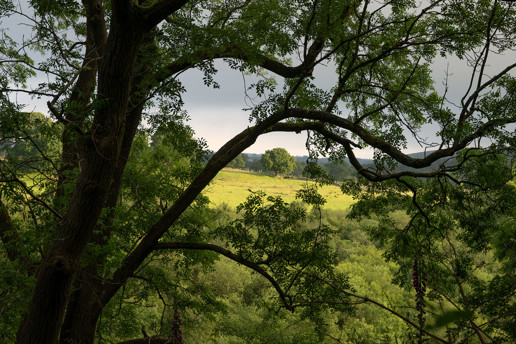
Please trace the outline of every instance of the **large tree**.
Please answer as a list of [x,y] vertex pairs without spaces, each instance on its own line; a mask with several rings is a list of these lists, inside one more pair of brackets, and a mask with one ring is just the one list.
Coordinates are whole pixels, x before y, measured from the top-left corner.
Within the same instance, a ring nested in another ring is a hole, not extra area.
[[290,173],[294,170],[296,161],[294,156],[290,155],[286,149],[282,148],[274,148],[273,150],[268,150],[263,154],[261,158],[261,162],[265,169],[271,171],[275,172],[276,176],[280,174],[286,174]]
[[[474,179],[471,174],[456,174],[467,162],[480,158],[503,164],[510,160],[498,156],[514,154],[516,113],[514,68],[516,64],[511,58],[491,65],[489,58],[512,50],[516,43],[514,5],[497,1],[468,1],[438,0],[419,3],[408,0],[377,2],[340,0],[194,1],[190,0],[108,1],[92,0],[56,2],[33,0],[21,9],[8,0],[0,0],[0,15],[22,18],[33,26],[32,37],[15,43],[4,31],[0,44],[1,130],[3,142],[15,137],[37,145],[23,125],[22,105],[16,103],[17,94],[27,94],[47,100],[48,112],[60,134],[61,153],[57,156],[40,149],[41,165],[34,166],[30,184],[16,159],[2,160],[1,177],[0,232],[7,258],[35,279],[30,304],[18,326],[17,343],[92,343],[101,312],[151,254],[163,250],[211,250],[228,256],[268,275],[259,261],[250,262],[201,238],[178,242],[187,210],[219,171],[262,135],[272,132],[309,132],[308,146],[312,156],[331,155],[337,160],[347,156],[362,177],[375,182],[389,182],[405,186],[417,205],[416,186],[419,177],[489,189],[491,178]],[[116,220],[116,210],[133,152],[137,129],[144,119],[155,129],[164,125],[182,126],[179,74],[194,67],[203,71],[206,84],[213,84],[216,58],[224,61],[231,67],[263,78],[252,86],[263,101],[251,108],[251,126],[226,142],[192,178],[186,178],[178,168],[179,192],[144,221],[136,222],[137,231],[125,238],[131,243],[113,259],[108,257],[113,238],[129,224]],[[432,64],[439,57],[457,57],[470,72],[464,91],[455,99],[448,99],[447,91],[436,93],[431,75]],[[364,168],[356,157],[356,151],[366,147],[375,149],[375,166]],[[411,136],[429,153],[421,157],[412,157],[403,152]],[[315,80],[322,67],[333,69],[336,83],[325,88]],[[417,172],[439,160],[456,157],[430,171]],[[425,139],[422,129],[433,128],[436,139]],[[35,237],[40,253],[29,253]],[[413,169],[393,173],[397,164]],[[16,219],[24,210],[31,222]],[[277,285],[286,307],[293,307]],[[38,82],[29,83],[31,75],[42,75]],[[474,144],[481,153],[467,154]],[[509,180],[510,172],[496,175]]]

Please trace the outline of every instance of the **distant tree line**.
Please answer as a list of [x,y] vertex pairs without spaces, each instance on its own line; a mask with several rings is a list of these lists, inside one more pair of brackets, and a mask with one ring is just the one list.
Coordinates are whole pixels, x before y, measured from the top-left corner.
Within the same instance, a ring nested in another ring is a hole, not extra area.
[[[277,170],[275,168],[268,166],[269,167],[264,166],[263,159],[259,156],[251,156],[242,152],[232,161],[226,167],[247,170],[257,172],[271,171],[271,175],[276,175]],[[342,181],[348,179],[356,178],[356,172],[347,161],[343,161],[338,163],[328,162],[318,164],[324,172],[325,172],[336,181]],[[287,163],[289,169],[279,171],[279,173],[287,177],[302,178],[306,177],[307,160],[303,160],[299,157],[295,157],[295,161]],[[275,150],[268,151],[263,155],[270,161],[268,152]]]

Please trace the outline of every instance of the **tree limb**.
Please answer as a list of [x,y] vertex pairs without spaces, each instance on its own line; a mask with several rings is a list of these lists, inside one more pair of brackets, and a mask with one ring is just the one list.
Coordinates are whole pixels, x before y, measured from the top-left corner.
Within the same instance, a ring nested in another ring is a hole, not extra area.
[[246,129],[231,139],[212,156],[203,170],[176,201],[148,231],[132,252],[127,255],[120,266],[114,273],[112,279],[105,283],[104,292],[101,297],[103,302],[107,302],[126,281],[154,248],[160,238],[180,216],[211,181],[219,171],[235,158],[239,154],[254,143],[259,136],[267,131],[270,126],[286,118],[286,114],[282,111],[275,114],[264,120],[255,126]]
[[213,244],[182,242],[168,242],[166,243],[160,242],[155,245],[155,249],[178,249],[201,250],[205,250],[215,252],[220,254],[253,270],[266,278],[271,283],[278,293],[284,305],[288,310],[293,311],[291,303],[287,300],[287,296],[281,287],[271,275],[257,263],[250,261],[222,247]]
[[169,16],[180,9],[190,1],[188,0],[163,0],[155,2],[149,6],[144,6],[134,5],[138,9],[143,20],[143,25],[146,29],[150,29],[154,27]]
[[430,166],[432,163],[442,158],[452,156],[457,152],[465,147],[474,139],[482,135],[493,127],[516,122],[516,117],[512,117],[499,119],[494,119],[487,122],[471,134],[465,137],[461,141],[456,141],[452,147],[437,150],[422,158],[414,158],[402,152],[396,147],[380,138],[374,135],[368,130],[360,125],[340,116],[325,111],[317,110],[312,110],[297,108],[286,109],[286,115],[293,118],[314,120],[333,125],[351,132],[355,134],[366,143],[372,147],[382,151],[390,156],[400,163],[409,167],[416,168],[422,168]]
[[404,176],[417,177],[423,177],[427,178],[434,177],[441,175],[446,175],[446,170],[441,170],[430,172],[426,172],[404,171],[396,173],[391,173],[383,175],[378,174],[371,171],[362,166],[356,158],[351,146],[360,147],[356,143],[331,131],[325,127],[324,123],[320,122],[307,122],[289,123],[280,123],[273,125],[268,132],[297,132],[311,130],[319,133],[329,139],[342,145],[346,151],[351,164],[357,171],[369,180],[374,181],[386,181],[384,180],[399,178]]
[[[208,49],[199,49],[186,58],[180,59],[169,64],[165,68],[165,73],[160,71],[161,75],[157,76],[157,81],[162,82],[171,76],[185,70],[193,67],[201,61],[210,59],[233,58],[245,61],[250,60],[250,55],[237,45],[233,45],[223,49],[218,48]],[[285,78],[295,78],[304,75],[312,70],[318,55],[322,50],[325,42],[321,40],[317,40],[309,47],[305,60],[298,65],[294,67],[283,64],[262,54],[258,54],[253,58],[257,58],[261,67]]]

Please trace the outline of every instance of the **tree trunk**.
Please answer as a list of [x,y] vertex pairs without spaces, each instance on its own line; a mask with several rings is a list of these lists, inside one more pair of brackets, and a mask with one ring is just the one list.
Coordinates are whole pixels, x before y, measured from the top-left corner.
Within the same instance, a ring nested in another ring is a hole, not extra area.
[[92,0],[90,1],[84,1],[87,17],[87,31],[85,55],[82,67],[77,80],[73,88],[68,103],[72,106],[64,113],[66,124],[63,130],[62,137],[62,164],[59,169],[56,196],[54,202],[54,207],[60,212],[65,212],[67,202],[71,196],[71,191],[65,191],[72,189],[64,186],[75,181],[69,175],[74,168],[79,168],[79,161],[84,149],[83,144],[83,139],[76,130],[77,127],[83,129],[84,120],[88,115],[88,109],[96,83],[99,61],[103,54],[107,37],[106,36],[106,26],[103,8],[101,4],[101,0]]
[[[100,297],[103,293],[103,278],[97,274],[97,267],[103,263],[103,257],[100,257],[98,260],[82,270],[81,278],[77,280],[74,293],[67,309],[60,336],[60,344],[66,344],[73,343],[88,344],[93,343],[96,324],[106,303],[101,303]],[[105,207],[112,211],[116,205],[117,200],[121,187],[122,178],[125,167],[128,160],[134,136],[135,136],[143,108],[143,103],[130,111],[127,117],[127,124],[118,163],[115,172],[109,195],[107,199]],[[99,233],[93,236],[91,241],[97,245],[103,246],[107,244],[111,235],[109,228],[111,228],[111,223],[103,223],[104,230],[98,229]],[[109,222],[114,216],[107,216]]]
[[[140,123],[144,106],[144,100],[147,96],[150,89],[146,77],[151,71],[151,67],[148,61],[147,50],[156,51],[153,34],[149,34],[144,37],[145,45],[140,51],[131,86],[130,109],[127,115],[125,129],[118,161],[109,193],[104,206],[111,214],[106,217],[106,222],[98,227],[90,242],[99,246],[107,245],[111,236],[112,220],[114,216],[114,212],[122,184],[123,172],[128,161],[133,141]],[[79,343],[93,343],[96,324],[104,307],[107,302],[101,302],[100,297],[103,293],[103,277],[97,274],[98,267],[104,263],[104,256],[99,258],[83,269],[80,278],[76,281],[75,290],[68,305],[60,336],[60,344]],[[84,319],[85,315],[89,318]]]
[[137,50],[142,36],[135,34],[121,17],[116,22],[124,24],[124,26],[112,25],[107,44],[108,49],[99,69],[99,93],[103,103],[95,115],[92,127],[91,137],[85,137],[84,165],[67,210],[60,223],[56,237],[38,271],[37,280],[28,314],[18,331],[16,343],[53,344],[57,341],[69,295],[84,250],[96,225],[107,196],[117,163],[123,137],[132,73]]
[[[193,201],[218,172],[246,148],[252,145],[258,136],[262,133],[272,124],[284,118],[281,116],[277,118],[270,118],[251,130],[246,130],[231,140],[212,157],[203,171],[183,194],[167,212],[148,232],[137,247],[126,258],[111,280],[103,281],[92,273],[83,275],[91,282],[82,283],[85,286],[79,288],[74,296],[74,302],[70,302],[61,334],[61,344],[78,343],[92,344],[96,327],[96,323],[104,306],[106,305],[153,249],[156,242],[159,238]],[[82,312],[88,315],[89,319],[82,324]],[[129,119],[132,115],[128,115],[128,123],[132,123]],[[124,156],[119,160],[124,162]]]
[[99,296],[102,292],[102,280],[98,279],[94,271],[87,270],[82,273],[76,285],[79,288],[72,293],[60,334],[60,344],[93,344],[97,322],[105,305],[99,302]]

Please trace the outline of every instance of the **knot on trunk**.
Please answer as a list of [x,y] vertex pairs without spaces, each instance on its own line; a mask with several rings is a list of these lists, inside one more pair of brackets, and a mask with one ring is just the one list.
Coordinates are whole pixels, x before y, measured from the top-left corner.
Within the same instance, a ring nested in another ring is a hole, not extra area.
[[62,256],[55,256],[52,261],[52,264],[57,271],[65,272],[69,272],[71,271],[70,264],[68,259]]

